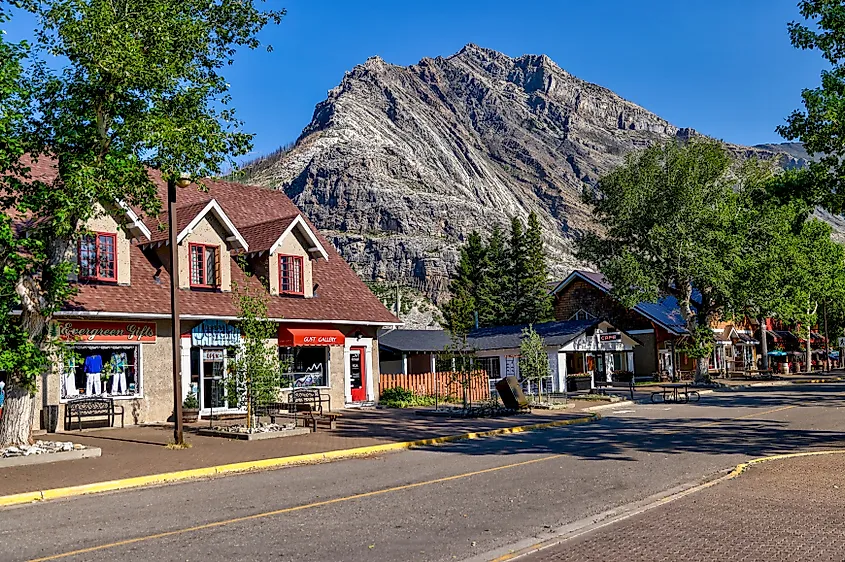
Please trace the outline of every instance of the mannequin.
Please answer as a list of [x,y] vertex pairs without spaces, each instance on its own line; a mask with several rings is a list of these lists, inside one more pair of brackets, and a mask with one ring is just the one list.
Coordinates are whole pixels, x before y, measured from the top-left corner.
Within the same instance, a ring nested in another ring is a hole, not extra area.
[[92,355],[85,358],[84,367],[84,371],[87,375],[86,382],[86,395],[89,396],[94,394],[98,395],[102,393],[101,380],[101,375],[103,364],[102,357],[99,355]]
[[112,374],[111,385],[111,394],[121,394],[126,393],[126,375],[125,370],[127,363],[127,354],[124,352],[113,353],[110,361],[110,365]]

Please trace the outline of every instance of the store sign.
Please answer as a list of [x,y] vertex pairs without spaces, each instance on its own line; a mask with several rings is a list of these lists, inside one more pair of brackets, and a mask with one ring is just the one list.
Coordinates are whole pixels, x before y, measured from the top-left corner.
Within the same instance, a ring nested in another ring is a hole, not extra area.
[[236,326],[230,325],[223,321],[219,320],[206,320],[194,327],[191,331],[192,346],[201,347],[227,347],[240,346],[242,339],[240,331]]
[[220,349],[204,349],[203,352],[203,360],[210,362],[222,362],[224,359],[224,350]]
[[156,327],[154,322],[118,322],[69,320],[58,322],[60,334],[62,340],[96,342],[131,342],[152,343],[156,341]]
[[278,335],[278,345],[284,347],[315,346],[320,346],[343,345],[345,342],[345,337],[343,333],[337,330],[329,329],[307,328],[288,328],[280,327]]
[[599,334],[599,342],[614,342],[623,340],[620,333],[605,333],[603,334]]

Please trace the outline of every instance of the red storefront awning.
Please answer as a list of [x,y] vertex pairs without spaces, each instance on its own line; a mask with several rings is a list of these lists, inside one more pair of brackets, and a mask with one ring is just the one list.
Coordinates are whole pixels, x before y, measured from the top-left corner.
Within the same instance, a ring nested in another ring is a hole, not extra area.
[[346,342],[344,334],[337,330],[331,329],[307,328],[290,328],[280,327],[278,335],[278,345],[282,347],[315,346],[342,345]]

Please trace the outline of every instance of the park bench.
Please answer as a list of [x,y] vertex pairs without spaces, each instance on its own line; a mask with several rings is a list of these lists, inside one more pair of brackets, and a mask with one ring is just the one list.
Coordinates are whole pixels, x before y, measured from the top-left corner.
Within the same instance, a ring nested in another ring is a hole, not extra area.
[[312,409],[320,414],[323,414],[323,404],[326,403],[326,410],[331,411],[331,399],[329,395],[320,392],[319,389],[311,388],[294,388],[288,395],[288,403],[303,403],[311,405]]
[[123,406],[114,404],[114,400],[110,398],[82,398],[67,402],[65,409],[65,430],[70,429],[74,419],[76,419],[78,429],[82,431],[82,418],[103,418],[108,423],[107,427],[114,427],[118,412],[121,420],[121,427],[124,427],[124,410]]
[[632,378],[627,381],[595,381],[593,386],[597,394],[607,395],[608,388],[618,388],[627,390],[631,400],[634,400],[634,379]]

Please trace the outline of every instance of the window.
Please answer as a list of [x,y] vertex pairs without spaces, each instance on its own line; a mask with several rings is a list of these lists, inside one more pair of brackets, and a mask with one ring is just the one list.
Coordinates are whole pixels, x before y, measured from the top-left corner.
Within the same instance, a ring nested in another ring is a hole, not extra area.
[[593,320],[597,318],[595,316],[580,308],[576,313],[569,318],[569,320]]
[[72,399],[82,396],[93,396],[106,395],[114,397],[135,397],[141,394],[140,372],[138,368],[138,346],[127,346],[75,345],[66,356],[60,383],[62,399]]
[[190,283],[192,287],[210,288],[218,286],[219,252],[217,247],[213,246],[197,244],[190,244]]
[[479,370],[485,371],[489,379],[500,379],[500,365],[499,356],[494,357],[479,357],[475,359],[476,368]]
[[304,294],[304,273],[303,260],[302,256],[282,255],[279,258],[279,273],[280,277],[279,290],[280,294]]
[[321,386],[328,386],[328,374],[329,356],[327,347],[283,347],[279,348],[280,358],[287,364],[286,372],[282,374],[282,388]]
[[110,233],[97,233],[81,238],[79,245],[79,277],[84,279],[104,281],[117,281],[116,242],[117,235]]

